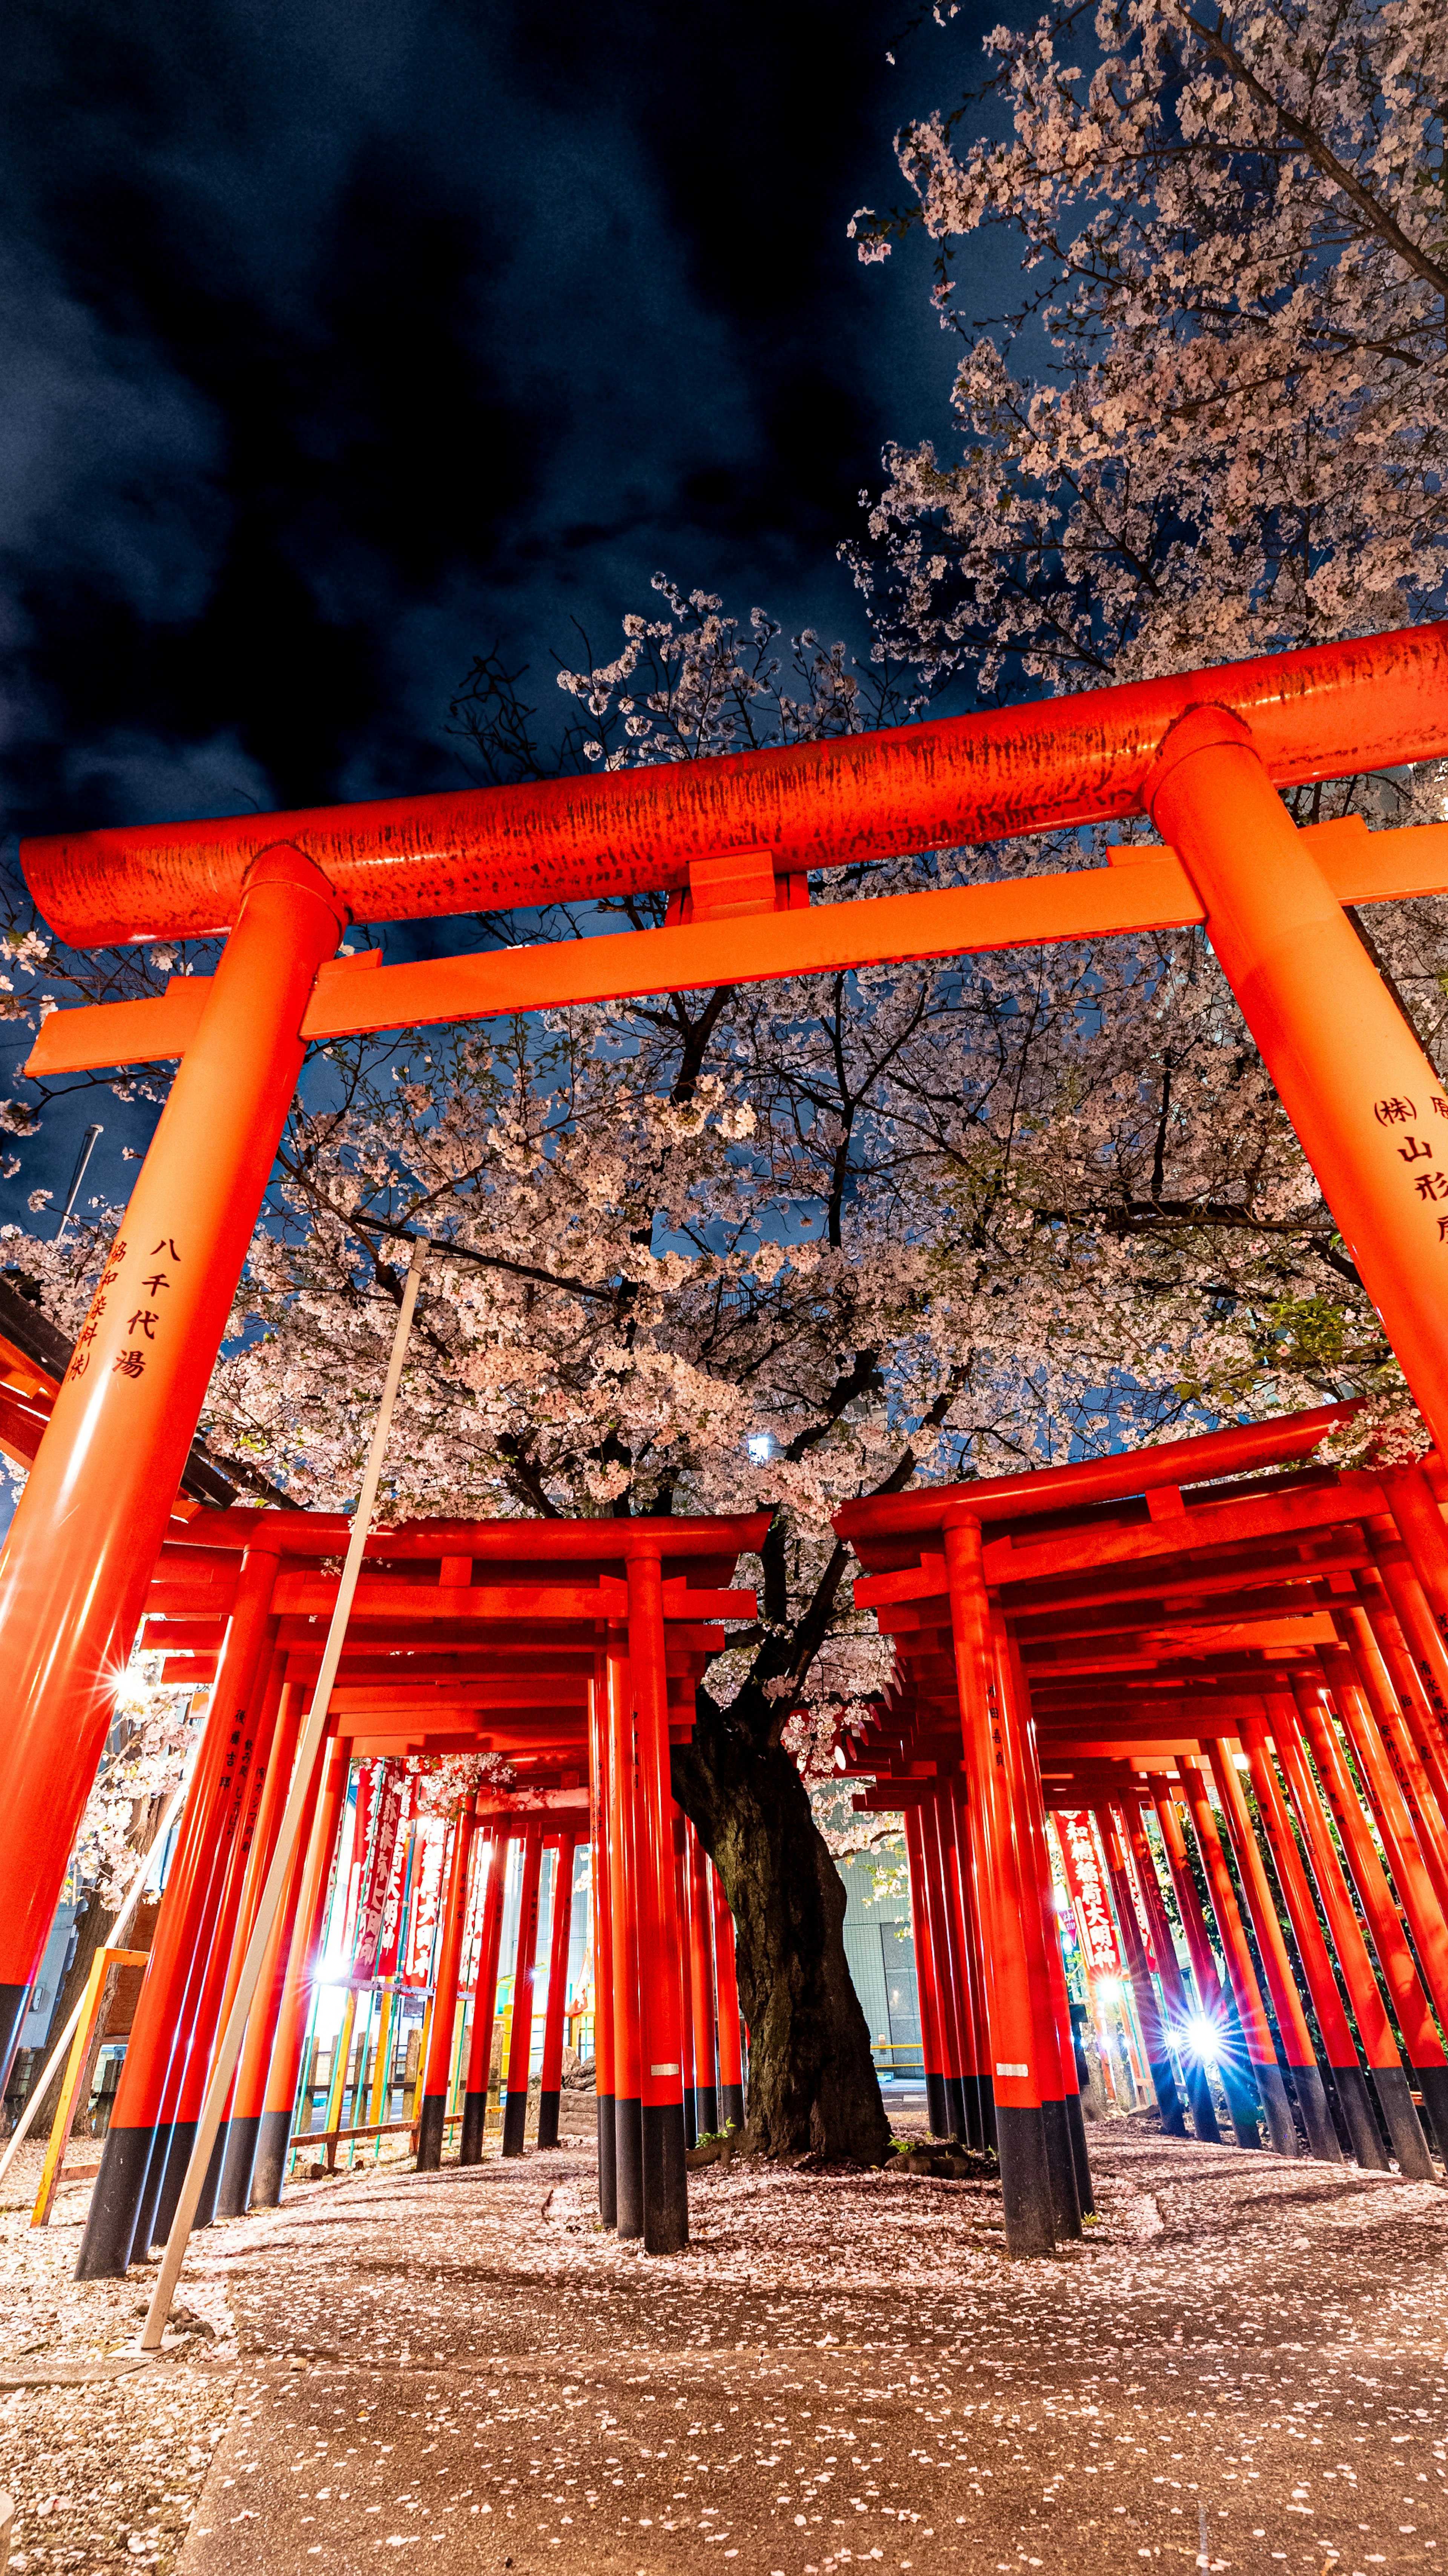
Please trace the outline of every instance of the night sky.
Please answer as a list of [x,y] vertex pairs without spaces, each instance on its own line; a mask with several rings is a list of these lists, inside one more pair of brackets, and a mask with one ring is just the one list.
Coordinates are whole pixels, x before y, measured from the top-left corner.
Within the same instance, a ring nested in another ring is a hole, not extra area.
[[[924,247],[866,269],[845,236],[852,210],[900,197],[891,137],[906,115],[952,100],[978,63],[983,6],[942,35],[897,0],[779,0],[770,8],[466,6],[463,0],[24,0],[7,13],[0,193],[3,198],[3,832],[297,804],[447,785],[460,776],[446,705],[473,652],[499,644],[561,720],[548,647],[574,654],[574,619],[609,657],[624,609],[650,607],[653,572],[862,641],[859,608],[834,557],[889,437],[947,436],[952,347],[930,311]],[[95,1179],[119,1195],[124,1122],[107,1103]],[[0,1211],[37,1178],[35,1148]]]

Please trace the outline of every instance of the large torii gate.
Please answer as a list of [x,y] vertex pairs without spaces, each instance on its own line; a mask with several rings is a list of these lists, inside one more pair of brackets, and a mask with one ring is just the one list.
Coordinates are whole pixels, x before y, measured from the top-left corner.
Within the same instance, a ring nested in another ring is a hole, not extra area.
[[[1448,1098],[1341,907],[1448,889],[1448,825],[1370,833],[1360,820],[1296,829],[1279,789],[1448,755],[1448,625],[1431,626],[1060,700],[817,744],[544,784],[30,841],[21,854],[31,891],[56,936],[76,946],[228,934],[215,977],[176,979],[161,999],[53,1013],[26,1068],[35,1075],[180,1057],[180,1065],[0,1560],[0,1632],[9,1702],[0,1755],[0,2060],[7,2066],[305,1051],[311,1040],[471,1016],[1155,928],[1204,924],[1431,1429],[1448,1455]],[[809,873],[908,852],[1147,814],[1166,846],[1123,848],[1108,867],[809,909]],[[388,968],[336,955],[346,925],[663,889],[675,897],[664,929]]]

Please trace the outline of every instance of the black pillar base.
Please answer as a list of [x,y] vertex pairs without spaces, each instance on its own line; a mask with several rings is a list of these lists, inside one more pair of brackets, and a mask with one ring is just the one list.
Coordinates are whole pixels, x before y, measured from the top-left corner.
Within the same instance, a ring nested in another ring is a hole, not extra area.
[[525,2090],[510,2088],[505,2096],[501,2153],[506,2158],[522,2157],[524,2146],[527,2109],[527,2094]]
[[1094,2192],[1090,2171],[1084,2118],[1079,2091],[1066,2097],[1065,2108],[1076,2178],[1078,2204],[1082,2218],[1095,2214]]
[[683,2107],[681,2102],[642,2106],[642,2155],[645,2252],[665,2255],[683,2250],[688,2243],[687,2171],[685,2162]]
[[983,2136],[982,2143],[987,2150],[999,2151],[999,2141],[996,2109],[992,2079],[989,2074],[981,2074],[977,2079]]
[[148,2198],[139,2215],[133,2251],[141,2256],[153,2245],[163,2245],[168,2238],[197,2132],[195,2120],[173,2123],[162,2154],[162,2140],[158,2135],[157,2154],[152,2161]]
[[265,2109],[258,2119],[256,2148],[251,2177],[250,2206],[255,2209],[278,2206],[282,2200],[291,2130],[291,2114],[285,2111]]
[[467,2091],[464,2096],[463,2113],[460,2135],[459,2161],[461,2165],[475,2165],[481,2162],[485,2133],[487,2096],[485,2091]]
[[1236,2144],[1244,2149],[1260,2149],[1261,2141],[1258,2124],[1256,2098],[1249,2079],[1241,2071],[1239,2066],[1228,2066],[1224,2061],[1219,2070]]
[[1221,2143],[1221,2133],[1206,2072],[1199,2064],[1189,2064],[1187,2068],[1187,2087],[1194,2133],[1200,2142]]
[[1400,2066],[1371,2069],[1372,2081],[1392,2151],[1405,2178],[1435,2180],[1436,2175],[1429,2144],[1407,2079]]
[[193,2230],[205,2227],[213,2223],[217,2213],[217,2203],[225,2160],[228,2129],[225,2125],[219,2128],[212,2149],[193,2221]]
[[715,2135],[720,2127],[717,2087],[711,2084],[694,2088],[693,2101],[696,2135],[702,2137]]
[[945,2077],[945,2104],[948,2125],[944,2134],[964,2142],[967,2135],[967,2111],[962,2077],[957,2075]]
[[1054,2253],[1054,2201],[1044,2119],[1039,2108],[994,2107],[1003,2196],[1006,2252],[1010,2258],[1030,2258]]
[[967,2144],[978,2149],[987,2149],[995,2143],[989,2103],[989,2079],[976,2074],[962,2077],[966,2122],[964,2136]]
[[732,2128],[741,2134],[745,2125],[745,2094],[743,2086],[729,2084],[720,2087],[720,2124],[723,2129]]
[[642,2106],[638,2097],[615,2097],[615,2222],[619,2239],[636,2240],[644,2236]]
[[1279,2068],[1274,2061],[1273,2065],[1255,2064],[1253,2071],[1262,2104],[1273,2151],[1287,2157],[1299,2157],[1301,2149],[1285,2085]]
[[698,2133],[693,2088],[685,2088],[681,2108],[684,2127],[685,2149],[691,2149],[698,2144]]
[[598,2095],[597,2101],[598,2190],[600,2215],[605,2228],[614,2228],[617,2223],[615,2105],[613,2096]]
[[1166,2134],[1185,2139],[1187,2132],[1174,2070],[1168,2059],[1149,2061],[1149,2070],[1163,2129]]
[[1366,2080],[1360,2067],[1355,2063],[1349,2067],[1329,2069],[1352,2154],[1359,2166],[1368,2171],[1386,2171],[1388,2164]]
[[159,2138],[155,2128],[119,2128],[112,2123],[106,2137],[77,2260],[76,2279],[123,2278],[130,2262],[139,2209],[146,2195],[148,2169]]
[[0,2065],[3,2069],[3,2077],[0,2081],[0,2095],[3,2095],[18,2047],[20,2031],[29,2008],[33,1983],[22,1985],[0,1985]]
[[1082,2232],[1081,2208],[1076,2177],[1075,2161],[1066,2102],[1060,2100],[1043,2103],[1041,2113],[1051,2182],[1054,2226],[1057,2241],[1079,2240]]
[[423,2098],[419,2120],[416,2168],[417,2172],[434,2172],[440,2169],[445,2130],[446,2094],[426,2094]]
[[219,2219],[243,2216],[248,2208],[259,2121],[255,2115],[244,2118],[233,2117],[226,2133],[224,2157],[215,2203],[214,2215]]
[[540,2091],[538,2134],[537,2141],[539,2148],[557,2148],[559,2141],[560,2093],[556,2091]]
[[943,2138],[950,2134],[950,2115],[948,2107],[946,2080],[941,2074],[927,2071],[925,2078],[927,2101],[927,2118],[931,2135]]
[[1310,2066],[1294,2064],[1291,2069],[1292,2084],[1308,2141],[1309,2153],[1316,2159],[1341,2163],[1341,2149],[1320,2071],[1315,2063]]
[[1422,2096],[1424,2115],[1422,2121],[1430,2147],[1435,2147],[1440,2158],[1448,2162],[1448,2066],[1431,2066],[1414,2069],[1417,2087]]

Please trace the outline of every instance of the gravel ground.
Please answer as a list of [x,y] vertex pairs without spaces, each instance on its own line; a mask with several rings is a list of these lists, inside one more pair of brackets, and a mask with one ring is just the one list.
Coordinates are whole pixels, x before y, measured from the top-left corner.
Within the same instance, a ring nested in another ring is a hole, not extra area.
[[[236,2379],[236,2336],[220,2282],[188,2283],[163,2360],[132,2375],[45,2384],[43,2374],[59,2369],[102,2370],[133,2346],[146,2308],[155,2267],[135,2269],[125,2282],[79,2285],[72,2276],[91,2185],[63,2186],[46,2230],[28,2224],[44,2149],[26,2143],[6,2177],[0,2213],[0,2485],[16,2502],[9,2566],[19,2570],[91,2571],[106,2576],[123,2564],[167,2571],[176,2565],[212,2455],[230,2419]],[[14,2386],[26,2374],[37,2374],[36,2385]]]
[[[175,2355],[131,2380],[0,2398],[0,2472],[22,2500],[13,2565],[108,2570],[121,2558],[208,2576],[354,2576],[389,2550],[438,2547],[463,2571],[640,2576],[699,2566],[709,2546],[740,2576],[1111,2570],[1187,2567],[1297,2576],[1432,2567],[1448,2546],[1444,2500],[1448,2195],[1434,2187],[1128,2133],[1092,2132],[1101,2219],[1084,2243],[1045,2265],[1006,2266],[993,2193],[981,2185],[743,2164],[691,2176],[692,2247],[654,2262],[598,2230],[590,2145],[421,2178],[398,2166],[308,2186],[277,2212],[197,2239]],[[79,2216],[64,2209],[44,2239],[7,2214],[5,2351],[102,2352],[133,2336],[147,2284],[69,2285]]]

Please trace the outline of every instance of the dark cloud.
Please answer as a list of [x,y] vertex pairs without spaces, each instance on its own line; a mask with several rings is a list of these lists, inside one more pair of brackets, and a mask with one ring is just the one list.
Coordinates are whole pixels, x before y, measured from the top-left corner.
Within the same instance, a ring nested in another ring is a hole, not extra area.
[[655,570],[824,622],[849,610],[832,555],[885,438],[938,423],[950,366],[914,261],[861,271],[844,236],[854,204],[894,193],[893,126],[947,83],[973,33],[916,45],[902,75],[885,63],[892,22],[872,7],[808,0],[742,11],[461,5],[461,0],[158,0],[46,3],[12,17],[0,173],[6,205],[6,499],[0,504],[8,821],[20,829],[400,789],[452,775],[442,710],[471,650],[495,640],[538,661],[576,618],[605,646]]
[[[0,119],[0,349],[0,829],[23,832],[398,792],[456,778],[446,705],[473,652],[500,643],[551,708],[549,646],[571,647],[577,622],[606,654],[656,571],[839,633],[860,620],[834,555],[887,438],[941,430],[952,355],[930,312],[923,254],[862,270],[845,235],[854,207],[895,197],[894,129],[963,78],[986,15],[913,37],[896,72],[885,61],[899,18],[862,0],[784,0],[726,11],[634,0],[607,12],[504,0],[23,0],[9,13]],[[121,1143],[143,1144],[155,1111],[88,1095],[50,1117],[0,1201],[12,1221],[37,1183],[63,1190],[81,1127],[98,1114],[108,1129],[87,1188],[125,1195]]]

